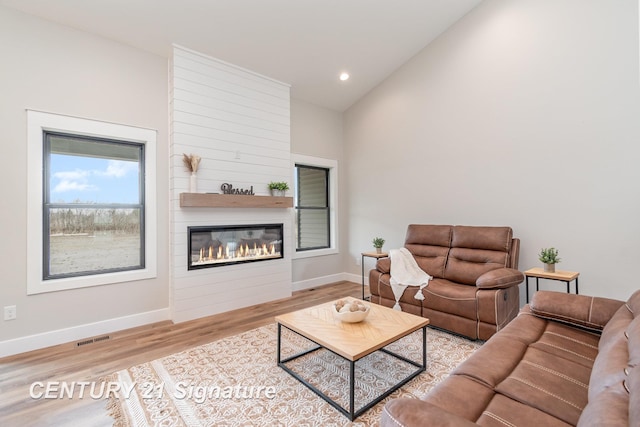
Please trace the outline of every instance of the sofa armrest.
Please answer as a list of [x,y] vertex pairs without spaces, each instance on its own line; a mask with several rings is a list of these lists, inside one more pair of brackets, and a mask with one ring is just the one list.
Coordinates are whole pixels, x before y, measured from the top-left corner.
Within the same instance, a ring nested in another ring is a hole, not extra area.
[[377,260],[376,265],[376,269],[382,273],[385,274],[389,274],[390,272],[391,261],[389,257],[385,257]]
[[380,427],[421,427],[427,425],[431,427],[477,427],[477,424],[422,400],[406,398],[398,398],[390,401],[385,405],[380,420]]
[[575,326],[597,331],[601,331],[614,314],[625,303],[622,301],[599,297],[585,296],[553,291],[538,291],[534,295],[530,305],[531,313],[538,317],[565,323]]
[[476,281],[476,287],[483,289],[494,289],[507,288],[518,285],[524,281],[524,274],[518,270],[510,268],[499,268],[487,272],[481,275]]

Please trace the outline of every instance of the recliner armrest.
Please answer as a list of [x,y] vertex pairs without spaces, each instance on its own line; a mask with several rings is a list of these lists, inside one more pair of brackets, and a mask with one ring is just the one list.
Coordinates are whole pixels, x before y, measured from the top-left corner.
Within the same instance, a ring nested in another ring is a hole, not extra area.
[[499,269],[492,270],[481,275],[476,281],[476,287],[483,289],[496,289],[507,288],[518,285],[524,281],[524,274],[518,270],[510,268],[497,268]]
[[615,313],[624,303],[623,301],[599,297],[572,294],[554,291],[538,291],[534,295],[529,307],[531,311],[535,316],[597,331],[601,331]]
[[380,272],[384,274],[389,274],[390,272],[391,261],[389,257],[384,257],[386,258],[381,258],[377,260],[376,265],[376,269]]

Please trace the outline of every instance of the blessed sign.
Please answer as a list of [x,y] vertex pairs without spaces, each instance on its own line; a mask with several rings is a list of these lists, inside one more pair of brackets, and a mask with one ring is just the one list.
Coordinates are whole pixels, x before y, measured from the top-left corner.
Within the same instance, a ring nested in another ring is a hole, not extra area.
[[221,185],[221,189],[224,195],[225,194],[247,195],[254,195],[253,186],[250,187],[250,189],[234,188],[232,184],[226,183],[225,183]]

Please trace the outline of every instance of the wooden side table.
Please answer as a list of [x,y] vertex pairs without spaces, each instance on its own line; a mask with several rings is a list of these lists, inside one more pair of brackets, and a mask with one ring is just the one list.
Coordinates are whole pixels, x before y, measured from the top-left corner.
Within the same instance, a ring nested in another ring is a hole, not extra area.
[[365,286],[365,272],[364,261],[365,257],[368,257],[376,259],[376,260],[380,258],[388,257],[388,253],[382,252],[383,253],[373,252],[362,252],[362,259],[361,263],[362,269],[362,299],[365,300],[365,296],[364,292]]
[[536,280],[536,291],[539,291],[539,280],[540,278],[565,282],[567,286],[567,293],[570,293],[570,282],[575,280],[575,293],[579,294],[578,285],[578,280],[579,272],[565,271],[557,271],[552,273],[548,272],[545,272],[543,268],[532,268],[524,272],[526,284],[526,302],[529,303],[529,278],[533,276]]

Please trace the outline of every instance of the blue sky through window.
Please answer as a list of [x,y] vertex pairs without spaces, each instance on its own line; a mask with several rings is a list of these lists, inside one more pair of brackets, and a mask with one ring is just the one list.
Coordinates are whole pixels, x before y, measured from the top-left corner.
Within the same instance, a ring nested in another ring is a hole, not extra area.
[[52,203],[68,203],[72,202],[91,203],[139,203],[139,162],[56,154],[52,153],[50,159],[50,197]]

